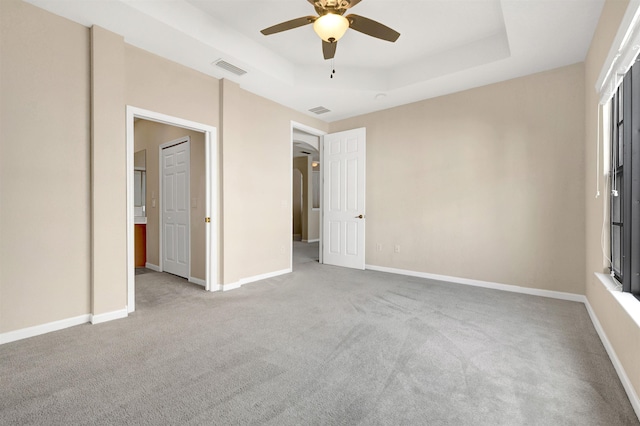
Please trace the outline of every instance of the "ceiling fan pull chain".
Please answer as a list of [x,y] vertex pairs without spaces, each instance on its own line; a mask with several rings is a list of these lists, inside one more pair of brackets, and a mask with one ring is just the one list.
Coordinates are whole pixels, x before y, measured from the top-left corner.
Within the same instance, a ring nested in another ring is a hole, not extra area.
[[334,58],[332,58],[331,61],[332,73],[331,71],[330,78],[333,78],[333,74],[335,74],[336,70],[335,72]]

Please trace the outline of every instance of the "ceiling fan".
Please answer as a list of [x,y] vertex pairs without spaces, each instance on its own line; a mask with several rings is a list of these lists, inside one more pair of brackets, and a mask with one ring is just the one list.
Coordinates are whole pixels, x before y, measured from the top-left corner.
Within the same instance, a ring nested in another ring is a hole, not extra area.
[[262,35],[269,35],[307,25],[313,23],[314,30],[321,39],[324,59],[330,59],[334,58],[338,41],[344,34],[348,28],[358,31],[367,35],[391,42],[395,42],[399,38],[400,33],[376,21],[354,14],[343,16],[347,10],[361,2],[361,0],[306,0],[314,6],[318,16],[306,16],[287,21],[261,30]]

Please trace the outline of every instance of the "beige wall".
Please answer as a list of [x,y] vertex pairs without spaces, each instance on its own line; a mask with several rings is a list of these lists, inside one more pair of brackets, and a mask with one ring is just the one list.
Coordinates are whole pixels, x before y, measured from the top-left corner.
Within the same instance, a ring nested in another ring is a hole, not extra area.
[[145,120],[138,120],[135,124],[134,138],[136,151],[146,148],[147,189],[146,194],[147,228],[147,262],[158,266],[160,257],[159,238],[159,213],[160,209],[159,188],[159,145],[187,136],[190,138],[190,222],[191,230],[190,234],[191,278],[205,279],[205,211],[205,147],[204,134],[186,129]]
[[212,126],[219,127],[220,101],[219,80],[152,54],[138,48],[124,44],[126,74],[125,103],[129,105]]
[[90,142],[89,29],[19,1],[1,0],[0,5],[0,292],[0,333],[86,314],[90,311]]
[[[222,80],[222,115],[221,129],[223,169],[223,220],[224,284],[236,283],[242,279],[271,272],[286,270],[290,267],[291,253],[291,120],[295,121],[323,131],[327,130],[328,125],[243,90],[236,83]],[[261,213],[257,219],[256,212]]]
[[[572,66],[374,113],[331,124],[331,132],[361,127],[367,128],[366,264],[564,292],[584,294],[584,170],[582,158],[584,151],[584,77],[582,64]],[[376,251],[376,243],[382,243],[382,251]],[[395,244],[400,245],[400,253],[394,253]]]
[[[611,292],[605,288],[595,276],[593,272],[608,272],[608,265],[601,247],[601,235],[603,223],[603,204],[607,202],[609,188],[604,185],[604,167],[609,157],[602,144],[599,153],[601,167],[599,171],[601,178],[600,197],[596,199],[596,155],[598,122],[596,118],[598,100],[594,87],[626,9],[629,1],[608,0],[605,5],[585,63],[585,90],[586,98],[585,109],[586,123],[585,156],[586,163],[584,179],[586,183],[585,209],[586,215],[586,296],[608,339],[637,394],[640,393],[640,365],[637,361],[637,356],[640,351],[640,328],[622,307]],[[605,232],[609,219],[605,219]]]

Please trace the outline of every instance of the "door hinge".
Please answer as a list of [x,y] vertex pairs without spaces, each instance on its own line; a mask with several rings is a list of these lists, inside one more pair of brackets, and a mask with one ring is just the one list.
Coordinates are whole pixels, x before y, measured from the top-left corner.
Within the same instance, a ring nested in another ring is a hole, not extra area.
[[209,223],[211,222],[211,218],[209,217],[205,217],[205,223]]

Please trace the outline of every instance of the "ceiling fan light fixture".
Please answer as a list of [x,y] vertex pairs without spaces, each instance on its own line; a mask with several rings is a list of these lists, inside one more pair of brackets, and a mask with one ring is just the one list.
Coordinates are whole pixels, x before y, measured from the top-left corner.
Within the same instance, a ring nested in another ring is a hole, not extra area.
[[317,35],[323,40],[330,43],[335,43],[341,38],[349,27],[349,21],[344,16],[332,13],[327,13],[317,19],[316,19],[313,25],[313,28]]

